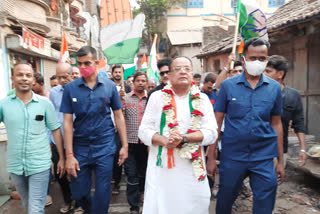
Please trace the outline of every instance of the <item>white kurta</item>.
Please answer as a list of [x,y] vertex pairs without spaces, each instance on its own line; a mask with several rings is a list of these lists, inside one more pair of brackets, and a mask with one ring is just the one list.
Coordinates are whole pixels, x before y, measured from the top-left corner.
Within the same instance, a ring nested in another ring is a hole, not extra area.
[[[167,169],[167,149],[163,147],[162,156],[162,163],[163,167],[156,166],[158,150],[158,146],[152,144],[152,136],[156,133],[160,133],[160,122],[163,104],[161,90],[153,93],[148,102],[139,130],[139,137],[143,143],[150,147],[146,177],[144,200],[143,214],[207,214],[208,212],[211,196],[207,178],[202,181],[198,181],[193,172],[191,160],[180,158],[175,149],[174,152],[175,167],[171,169]],[[201,110],[204,115],[201,120],[200,130],[204,136],[203,141],[198,144],[202,146],[213,144],[217,137],[217,126],[213,111],[212,105],[206,95],[201,93]],[[191,116],[189,106],[189,95],[179,97],[175,95],[175,99],[177,108],[177,113],[178,127],[181,134],[185,134],[190,127]],[[202,149],[202,159],[205,161],[203,147]]]

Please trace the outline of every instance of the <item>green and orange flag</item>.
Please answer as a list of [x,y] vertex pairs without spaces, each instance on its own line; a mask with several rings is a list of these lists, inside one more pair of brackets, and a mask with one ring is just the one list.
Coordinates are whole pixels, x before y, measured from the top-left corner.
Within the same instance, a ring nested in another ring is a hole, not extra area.
[[241,50],[245,41],[251,38],[258,37],[260,37],[266,40],[268,40],[267,26],[267,19],[265,15],[261,9],[259,8],[259,4],[254,0],[238,0],[237,3],[237,13],[240,13],[239,24],[239,31],[243,39],[242,43],[241,44],[238,49],[238,52],[242,53]]

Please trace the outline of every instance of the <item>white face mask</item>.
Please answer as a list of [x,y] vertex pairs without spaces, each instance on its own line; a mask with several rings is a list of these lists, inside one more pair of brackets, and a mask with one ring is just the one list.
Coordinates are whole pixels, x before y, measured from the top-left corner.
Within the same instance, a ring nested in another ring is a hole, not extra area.
[[248,73],[249,74],[253,76],[257,76],[261,75],[264,71],[268,62],[269,61],[262,62],[258,60],[252,61],[247,61],[246,62],[245,57],[243,57],[245,62],[245,67]]

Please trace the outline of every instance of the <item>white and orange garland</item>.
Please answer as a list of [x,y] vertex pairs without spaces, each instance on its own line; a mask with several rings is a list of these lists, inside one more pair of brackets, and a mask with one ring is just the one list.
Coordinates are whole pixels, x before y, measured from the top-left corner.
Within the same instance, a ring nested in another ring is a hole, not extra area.
[[[160,134],[164,136],[169,137],[171,133],[179,132],[178,125],[175,99],[171,84],[169,82],[162,91],[163,109],[161,117],[160,128]],[[178,153],[181,158],[190,159],[192,162],[192,167],[196,178],[200,181],[204,180],[206,173],[203,163],[201,151],[201,147],[196,143],[187,143],[182,145],[178,145],[176,148]],[[189,94],[189,104],[191,119],[190,127],[187,132],[192,133],[200,130],[200,123],[201,119],[204,115],[200,110],[201,106],[200,91],[196,85],[193,82]],[[175,166],[173,153],[173,149],[168,149],[167,153],[168,157],[168,167],[169,169]],[[159,146],[158,154],[157,159],[157,166],[162,166],[161,153],[162,155],[162,146]]]

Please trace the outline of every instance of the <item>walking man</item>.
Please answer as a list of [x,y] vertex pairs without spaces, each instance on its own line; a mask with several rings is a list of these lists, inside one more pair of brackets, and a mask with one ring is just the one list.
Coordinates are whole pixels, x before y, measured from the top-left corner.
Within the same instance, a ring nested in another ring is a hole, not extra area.
[[287,153],[288,149],[288,134],[289,124],[292,120],[292,126],[298,138],[301,149],[299,155],[300,166],[305,166],[307,159],[306,151],[305,134],[304,118],[303,107],[301,97],[298,91],[285,85],[284,82],[288,69],[288,63],[286,59],[282,56],[274,55],[269,57],[267,66],[265,70],[264,74],[275,80],[280,84],[282,97],[283,114],[281,118],[283,127],[283,142],[284,162],[284,166],[286,166]]
[[[70,64],[66,63],[58,63],[56,69],[56,75],[59,85],[51,89],[50,94],[50,99],[54,106],[59,123],[63,126],[63,113],[60,112],[60,108],[62,100],[65,85],[73,80],[72,75],[72,68]],[[60,208],[60,213],[66,213],[73,209],[71,194],[70,183],[68,179],[66,174],[60,178],[57,174],[57,164],[59,159],[59,155],[57,149],[54,139],[50,136],[51,143],[52,159],[53,164],[54,168],[54,174],[56,179],[60,185],[64,201],[65,204]],[[61,131],[63,135],[63,127],[61,127]]]
[[[71,182],[72,197],[77,201],[86,212],[90,212],[96,214],[108,213],[111,191],[111,181],[113,161],[113,157],[116,150],[115,139],[115,129],[111,117],[111,108],[114,114],[115,123],[118,129],[122,144],[119,157],[118,164],[122,165],[126,159],[128,154],[128,148],[124,118],[122,112],[122,104],[115,84],[108,79],[99,77],[97,69],[98,62],[96,50],[90,46],[85,46],[77,51],[77,58],[78,64],[82,78],[79,78],[65,85],[63,97],[60,111],[64,113],[64,138],[66,154],[66,167],[68,174],[72,175]],[[95,190],[92,200],[90,196],[92,182],[91,177],[93,170],[95,174]],[[73,123],[73,113],[76,117]]]
[[201,74],[196,73],[196,74],[193,75],[193,80],[198,87],[200,88],[201,80]]
[[[113,185],[112,192],[113,195],[117,195],[120,194],[120,184],[122,176],[122,166],[117,163],[118,158],[119,160],[119,154],[121,147],[122,143],[119,134],[116,129],[115,140],[117,149],[115,154],[114,157],[112,181]],[[131,92],[131,88],[123,79],[124,72],[124,68],[121,64],[116,64],[112,66],[112,81],[116,84],[117,90],[120,96],[122,103],[124,100],[125,94]]]
[[153,79],[148,79],[147,90],[148,92],[152,90],[152,89],[156,87],[156,81]]
[[125,163],[125,170],[127,177],[127,199],[130,206],[131,214],[139,214],[139,208],[140,194],[143,196],[145,182],[145,178],[147,163],[148,153],[147,146],[142,143],[138,138],[138,129],[140,125],[146,106],[147,96],[145,89],[147,85],[147,77],[146,73],[142,72],[136,72],[133,77],[133,86],[134,90],[130,93],[126,94],[125,98],[124,111],[124,115],[126,123],[127,130],[127,134],[129,146],[128,158]]
[[60,158],[57,165],[57,173],[63,176],[64,172],[64,158],[62,142],[62,138],[60,130],[60,124],[57,119],[52,103],[46,98],[32,92],[32,87],[35,81],[32,68],[29,64],[23,63],[14,65],[12,79],[16,92],[0,101],[0,122],[4,122],[7,130],[8,138],[7,170],[10,174],[14,184],[21,197],[23,205],[28,214],[36,214],[34,213],[44,214],[44,210],[48,186],[51,161],[51,152],[50,150],[47,129],[51,130],[55,141]]
[[202,86],[201,91],[207,95],[209,99],[212,104],[213,106],[217,97],[216,90],[213,90],[216,79],[216,74],[212,73],[208,73],[205,78]]
[[74,66],[72,68],[72,76],[73,80],[74,80],[81,77],[81,75],[78,67]]
[[157,66],[159,70],[160,76],[160,84],[148,92],[148,99],[152,96],[150,95],[156,91],[161,90],[167,85],[169,79],[168,78],[169,69],[172,62],[172,59],[168,58],[164,59],[162,59],[158,61]]
[[[234,202],[237,197],[243,181],[246,177],[250,176],[250,183],[253,194],[253,214],[271,214],[275,203],[277,184],[281,184],[284,180],[282,133],[281,114],[282,114],[281,97],[281,89],[279,84],[270,78],[262,74],[268,62],[268,49],[270,45],[267,41],[259,38],[254,38],[246,41],[244,48],[244,55],[242,60],[246,70],[241,74],[228,79],[222,82],[218,98],[215,107],[219,133],[224,117],[225,123],[224,133],[222,139],[222,146],[219,171],[220,177],[220,182],[216,208],[216,214],[230,214]],[[209,174],[213,175],[217,169],[215,154],[216,143],[209,148],[207,165]],[[273,157],[278,157],[278,162],[275,169],[273,162]]]
[[205,94],[201,93],[198,87],[192,83],[193,78],[192,63],[190,59],[185,57],[177,57],[171,64],[168,76],[170,82],[165,86],[163,90],[154,92],[149,101],[139,129],[139,137],[142,142],[150,148],[148,161],[145,190],[145,197],[143,209],[143,214],[191,214],[196,213],[207,214],[210,202],[210,190],[204,165],[204,157],[203,146],[211,144],[217,139],[217,127],[212,106],[208,98]]
[[56,77],[56,75],[52,75],[50,78],[50,84],[51,88],[53,88],[59,85],[58,81]]
[[34,77],[35,79],[34,84],[32,89],[34,93],[38,94],[39,95],[44,96],[48,98],[49,98],[49,92],[44,89],[44,80],[43,76],[39,73],[34,73]]
[[[120,88],[125,91],[125,93],[127,93],[131,92],[131,89],[129,85],[123,80],[124,68],[122,65],[118,64],[112,66],[112,79],[116,85],[119,89],[118,91],[120,91]],[[123,88],[121,88],[122,82],[124,86],[124,90]]]

